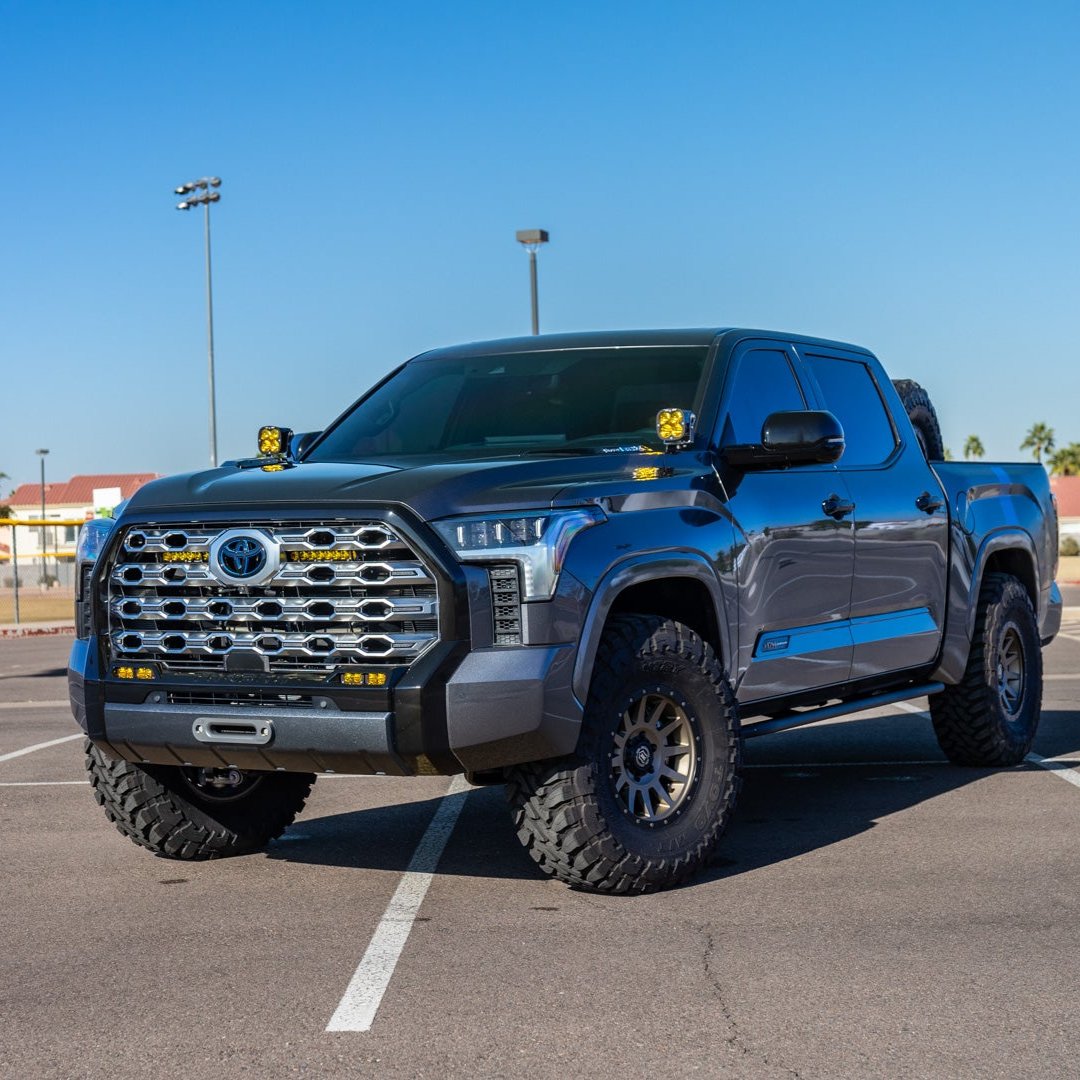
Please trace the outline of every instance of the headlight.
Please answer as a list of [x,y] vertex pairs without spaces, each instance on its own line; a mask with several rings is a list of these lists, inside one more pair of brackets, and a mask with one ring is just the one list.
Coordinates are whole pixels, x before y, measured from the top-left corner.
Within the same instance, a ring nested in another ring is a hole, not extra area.
[[112,530],[116,525],[115,519],[95,518],[87,522],[80,531],[76,551],[76,563],[93,563],[102,551]]
[[515,561],[523,568],[524,600],[547,600],[553,595],[569,544],[577,533],[607,519],[598,507],[590,507],[566,511],[537,512],[519,516],[471,516],[435,522],[434,527],[462,561],[481,562]]

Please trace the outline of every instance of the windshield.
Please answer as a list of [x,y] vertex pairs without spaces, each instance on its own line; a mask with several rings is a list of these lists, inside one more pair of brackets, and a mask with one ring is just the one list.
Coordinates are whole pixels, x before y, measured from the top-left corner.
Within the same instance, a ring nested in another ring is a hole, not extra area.
[[700,410],[707,347],[666,346],[533,352],[454,359],[419,360],[411,362],[347,413],[305,459],[318,462],[367,461],[380,457],[465,453],[498,454],[585,452],[633,446],[661,447],[654,428],[657,411],[668,406]]

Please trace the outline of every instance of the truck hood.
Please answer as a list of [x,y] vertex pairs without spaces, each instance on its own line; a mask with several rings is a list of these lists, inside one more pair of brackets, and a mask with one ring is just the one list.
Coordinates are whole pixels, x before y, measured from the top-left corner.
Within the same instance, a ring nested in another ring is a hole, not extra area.
[[461,514],[578,505],[638,488],[633,470],[663,463],[669,484],[686,487],[688,473],[700,472],[700,462],[683,460],[681,485],[670,467],[693,454],[659,456],[642,452],[622,451],[569,457],[501,458],[369,463],[300,463],[277,471],[232,465],[156,480],[140,488],[127,505],[124,516],[221,511],[316,511],[368,506],[405,506],[425,521]]

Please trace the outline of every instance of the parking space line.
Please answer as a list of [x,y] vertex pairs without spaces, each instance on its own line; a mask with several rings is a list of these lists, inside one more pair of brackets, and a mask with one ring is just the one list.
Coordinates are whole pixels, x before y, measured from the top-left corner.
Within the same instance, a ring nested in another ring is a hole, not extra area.
[[79,739],[85,738],[84,733],[80,732],[79,733],[44,742],[0,755],[0,763],[32,753],[47,748]]
[[325,1030],[329,1032],[361,1032],[370,1030],[383,996],[390,982],[438,863],[463,807],[470,785],[461,775],[454,779],[417,847],[403,877],[390,901],[360,962]]
[[90,782],[86,780],[78,780],[76,781],[36,781],[14,782],[0,782],[0,788],[17,787],[46,786],[85,786]]
[[922,766],[948,766],[952,764],[945,759],[925,759],[923,760],[882,760],[860,761],[808,762],[789,762],[750,764],[742,766],[746,769],[795,769],[880,767],[895,766],[899,767]]
[[33,708],[49,708],[70,707],[70,701],[67,699],[58,699],[54,700],[35,701],[17,702],[8,702],[0,703],[0,710],[9,710]]
[[1025,760],[1048,770],[1063,780],[1075,786],[1080,788],[1080,772],[1058,759],[1042,757],[1034,753],[1029,753]]

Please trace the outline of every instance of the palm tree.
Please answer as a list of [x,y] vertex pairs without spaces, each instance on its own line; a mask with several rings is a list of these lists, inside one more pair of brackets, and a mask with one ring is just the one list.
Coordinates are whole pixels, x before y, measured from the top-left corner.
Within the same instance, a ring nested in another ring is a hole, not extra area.
[[964,445],[963,453],[964,459],[969,459],[973,457],[981,459],[985,454],[985,449],[980,439],[976,434],[969,435]]
[[1024,440],[1020,445],[1021,450],[1032,449],[1035,460],[1041,463],[1043,451],[1048,452],[1054,448],[1054,430],[1043,422],[1036,422],[1029,430]]
[[1080,443],[1073,442],[1050,455],[1048,459],[1052,474],[1060,476],[1080,476]]

